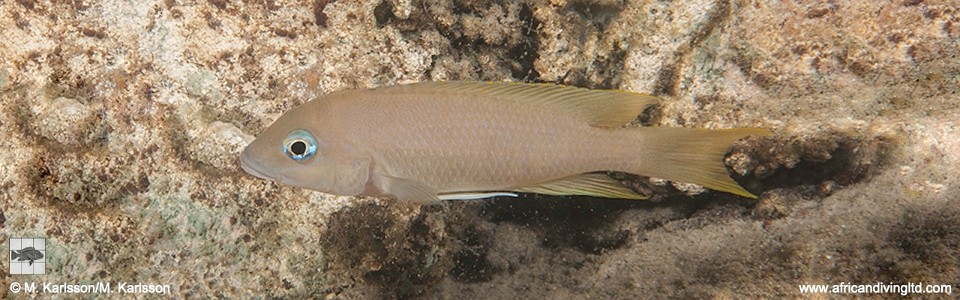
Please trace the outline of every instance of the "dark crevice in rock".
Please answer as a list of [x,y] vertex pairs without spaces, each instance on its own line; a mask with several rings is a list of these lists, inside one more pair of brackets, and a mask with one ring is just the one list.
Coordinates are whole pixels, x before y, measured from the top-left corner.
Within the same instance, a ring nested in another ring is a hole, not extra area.
[[887,161],[895,146],[894,140],[884,137],[856,137],[846,136],[839,133],[827,133],[819,137],[801,141],[765,139],[752,139],[741,147],[734,148],[728,157],[737,156],[744,156],[752,158],[732,167],[747,171],[745,176],[738,176],[734,171],[734,177],[750,190],[765,190],[834,184],[838,187],[847,186],[865,180]]
[[625,233],[610,230],[610,225],[623,211],[657,205],[651,202],[630,200],[608,199],[585,197],[561,197],[531,194],[522,194],[519,199],[507,198],[492,201],[485,205],[482,212],[483,217],[493,223],[501,223],[506,222],[521,225],[535,230],[542,238],[541,242],[543,246],[550,248],[570,247],[586,253],[598,254],[602,251],[619,248],[626,243],[627,237]]
[[602,1],[576,0],[567,4],[566,8],[576,13],[581,17],[589,21],[600,29],[601,33],[623,10],[625,5],[625,1]]
[[450,271],[450,275],[456,280],[462,282],[484,282],[489,280],[497,271],[487,261],[487,254],[490,242],[489,237],[489,233],[477,226],[466,226],[456,237],[460,242],[460,250],[454,254],[453,261],[453,267]]
[[[883,279],[895,282],[920,281],[937,281],[932,278],[921,278],[935,274],[956,274],[960,269],[960,239],[955,238],[960,236],[960,208],[950,202],[943,202],[942,204],[927,206],[915,205],[906,209],[886,236],[886,243],[891,249],[879,249],[873,268],[883,275]],[[882,228],[891,225],[878,222],[876,226]],[[937,272],[932,272],[926,270],[937,270]]]
[[376,6],[373,12],[376,21],[377,27],[381,28],[397,20],[393,13],[393,6],[390,1],[383,0]]
[[761,55],[743,47],[734,46],[735,53],[731,60],[737,66],[741,73],[753,83],[765,90],[773,90],[778,87],[780,87],[776,78],[776,73],[772,72],[774,70],[760,70],[765,62]]
[[523,4],[519,13],[522,24],[520,30],[523,37],[522,41],[519,43],[508,52],[508,56],[519,63],[519,67],[512,68],[512,76],[525,82],[531,82],[537,80],[540,76],[539,72],[535,69],[534,63],[539,57],[538,53],[539,43],[537,36],[537,29],[539,26],[539,21],[534,17],[533,12],[529,5]]
[[624,62],[626,57],[627,51],[621,48],[620,43],[615,43],[613,46],[613,50],[604,58],[593,62],[599,76],[598,77],[603,79],[596,88],[609,89],[617,89],[620,87],[624,66]]
[[[572,39],[566,34],[568,42],[577,44],[580,51],[585,51],[585,45],[594,39],[598,43],[605,43],[606,31],[610,24],[616,22],[624,8],[625,4],[623,1],[571,1],[562,8],[562,13],[569,22],[564,27],[564,32],[576,32]],[[573,66],[565,73],[557,78],[541,79],[545,81],[555,81],[562,84],[584,87],[610,89],[617,89],[620,83],[627,51],[621,47],[620,41],[612,41],[609,49],[599,49],[592,61],[587,65]]]
[[[485,41],[483,36],[467,34],[472,30],[465,30],[463,22],[458,19],[465,16],[485,17],[491,5],[509,6],[509,2],[488,2],[454,1],[448,11],[441,12],[453,14],[458,21],[448,24],[440,22],[426,2],[415,2],[409,16],[402,19],[393,14],[394,7],[390,1],[383,1],[374,8],[374,16],[378,27],[392,26],[411,38],[415,38],[425,31],[435,31],[448,40],[451,46],[446,53],[433,57],[433,68],[438,58],[452,58],[456,61],[471,61],[475,65],[481,65],[478,61],[480,57],[491,57],[495,59],[495,63],[510,71],[510,76],[519,81],[537,81],[540,77],[533,64],[538,58],[539,42],[537,38],[540,24],[533,13],[533,9],[527,4],[519,4],[520,8],[515,17],[520,20],[520,24],[514,34],[519,33],[519,39],[508,38],[500,42]],[[494,79],[490,75],[486,75],[483,68],[475,68],[477,77]],[[426,74],[432,74],[432,68],[425,70]],[[515,16],[504,15],[505,19]]]
[[453,268],[451,254],[447,252],[446,235],[444,231],[444,222],[438,218],[437,213],[425,208],[415,212],[405,211],[411,207],[396,205],[384,206],[372,203],[364,203],[336,212],[330,216],[320,242],[326,257],[328,277],[340,282],[362,281],[377,289],[377,294],[400,298],[419,297],[428,296],[432,285],[437,283]]
[[653,89],[653,94],[658,95],[667,95],[672,96],[676,94],[676,87],[678,83],[680,75],[679,69],[681,63],[678,58],[671,61],[673,62],[664,63],[659,71],[655,85]]
[[[680,82],[681,70],[684,66],[684,58],[694,52],[702,43],[706,39],[717,32],[731,15],[731,8],[728,0],[719,0],[709,13],[704,23],[697,27],[696,31],[692,32],[689,42],[678,49],[676,55],[671,59],[663,64],[659,70],[657,79],[652,93],[659,95],[676,95],[677,86]],[[742,70],[750,64],[744,61],[744,65],[740,66]]]
[[721,27],[721,26],[731,15],[731,6],[729,0],[720,0],[715,3],[714,8],[709,13],[706,21],[701,25],[697,29],[693,34],[689,43],[689,49],[694,49],[700,46],[701,43]]
[[[315,0],[313,7],[313,11],[315,19],[315,25],[322,28],[326,28],[327,26],[328,17],[324,11],[324,10],[328,4],[335,2],[335,0]],[[378,18],[378,20],[378,26],[380,23]],[[384,1],[385,4],[388,1]]]

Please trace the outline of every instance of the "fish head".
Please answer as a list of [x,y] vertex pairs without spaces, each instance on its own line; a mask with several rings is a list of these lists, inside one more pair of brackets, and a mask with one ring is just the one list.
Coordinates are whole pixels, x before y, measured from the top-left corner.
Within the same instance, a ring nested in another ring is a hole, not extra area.
[[240,161],[242,169],[253,176],[287,185],[341,195],[358,195],[364,191],[368,182],[369,160],[356,157],[355,153],[347,150],[346,142],[336,124],[324,119],[324,106],[316,100],[290,110],[285,113],[258,136],[241,152]]

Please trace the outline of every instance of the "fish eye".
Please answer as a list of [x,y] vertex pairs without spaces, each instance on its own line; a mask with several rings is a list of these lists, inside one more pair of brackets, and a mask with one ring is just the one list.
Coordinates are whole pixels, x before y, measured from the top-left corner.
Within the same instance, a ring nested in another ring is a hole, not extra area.
[[282,144],[284,153],[293,160],[298,161],[303,161],[309,159],[316,152],[317,144],[315,138],[308,132],[304,130],[299,129],[289,132]]

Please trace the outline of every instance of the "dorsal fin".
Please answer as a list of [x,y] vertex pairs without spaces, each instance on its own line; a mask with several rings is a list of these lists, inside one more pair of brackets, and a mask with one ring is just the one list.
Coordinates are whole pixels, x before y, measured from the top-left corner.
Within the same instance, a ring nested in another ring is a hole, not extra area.
[[535,186],[511,189],[516,192],[523,192],[562,196],[567,195],[574,195],[621,199],[633,199],[638,200],[649,198],[639,194],[624,186],[619,182],[604,174],[598,173],[586,173],[540,184]]
[[446,81],[442,82],[426,82],[397,86],[399,88],[432,88],[462,93],[472,93],[496,96],[500,99],[512,101],[520,101],[542,105],[546,107],[565,110],[575,115],[583,117],[588,124],[597,127],[619,127],[631,122],[647,107],[659,103],[659,99],[653,95],[614,90],[596,90],[551,84],[510,83],[490,82],[455,81]]

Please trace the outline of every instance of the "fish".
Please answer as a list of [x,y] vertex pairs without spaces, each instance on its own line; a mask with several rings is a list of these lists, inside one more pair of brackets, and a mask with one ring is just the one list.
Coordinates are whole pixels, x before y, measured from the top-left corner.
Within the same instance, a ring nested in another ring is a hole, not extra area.
[[498,196],[515,196],[519,193],[628,199],[647,199],[606,174],[614,171],[695,184],[748,198],[758,198],[729,177],[722,159],[734,141],[750,136],[770,136],[772,132],[759,128],[709,129],[656,127],[626,127],[647,108],[660,102],[658,96],[615,90],[590,89],[551,84],[456,81],[428,81],[330,93],[286,111],[251,142],[240,154],[240,168],[250,175],[282,184],[336,195],[382,197],[427,203],[442,200],[477,199]]
[[33,265],[34,261],[42,259],[44,257],[43,253],[36,249],[32,247],[27,247],[20,250],[11,250],[11,260],[23,261],[25,260],[29,261],[28,265]]

